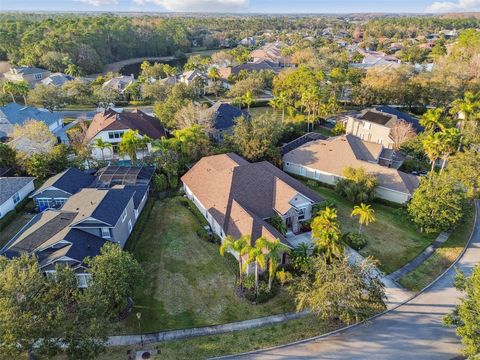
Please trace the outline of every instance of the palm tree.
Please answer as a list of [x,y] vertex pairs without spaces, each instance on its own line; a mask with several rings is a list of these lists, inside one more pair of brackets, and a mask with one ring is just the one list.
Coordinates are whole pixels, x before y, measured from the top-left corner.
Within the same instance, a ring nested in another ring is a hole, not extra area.
[[443,170],[449,157],[454,154],[459,148],[461,141],[460,129],[455,128],[450,128],[440,133],[441,143],[441,147],[443,160],[440,172],[443,172]]
[[250,90],[248,90],[242,98],[242,103],[247,106],[247,110],[248,112],[250,111],[250,107],[254,102],[254,98]]
[[146,135],[143,136],[143,137],[139,139],[139,145],[141,149],[142,153],[142,162],[145,163],[145,159],[144,161],[145,155],[145,150],[148,150],[148,143],[149,145],[152,141],[152,139]]
[[434,108],[436,109],[430,109],[425,113],[423,115],[420,120],[420,124],[424,127],[426,131],[431,132],[437,129],[438,127],[442,132],[445,128],[444,124],[442,122],[442,118],[443,120],[444,113],[443,109],[439,108]]
[[243,289],[243,274],[244,270],[243,266],[244,262],[243,261],[243,257],[248,254],[251,248],[250,243],[250,236],[245,235],[238,239],[235,239],[231,236],[226,236],[223,240],[219,250],[221,256],[224,256],[225,252],[227,251],[238,255],[239,271],[239,280],[241,289]]
[[72,63],[69,63],[65,70],[65,74],[69,75],[73,77],[77,77],[81,76],[82,72],[80,67],[79,66]]
[[138,130],[135,131],[129,130],[123,133],[122,139],[119,144],[119,153],[122,155],[127,155],[130,157],[132,165],[135,166],[137,163],[137,151],[140,145],[140,139]]
[[258,242],[260,238],[255,242],[255,246],[250,248],[248,254],[248,258],[244,265],[244,270],[245,272],[248,265],[253,262],[255,263],[255,290],[256,296],[258,296],[259,280],[259,270],[264,270],[266,266],[267,257],[263,251],[263,241]]
[[431,164],[431,173],[430,177],[432,176],[436,160],[441,156],[442,152],[442,133],[438,132],[438,133],[431,134],[426,137],[423,142],[423,147],[424,151],[428,158]]
[[105,164],[105,157],[104,150],[108,148],[112,149],[112,144],[100,138],[96,138],[93,144],[93,146],[101,150],[102,155],[102,159]]
[[362,230],[362,225],[368,226],[369,224],[370,223],[375,221],[374,210],[371,206],[363,203],[362,202],[359,206],[355,205],[351,214],[351,216],[358,216],[359,218],[359,228],[358,233],[360,234]]
[[[463,118],[464,122],[469,122],[480,119],[480,92],[476,93],[471,92],[467,90],[464,95],[463,99],[456,100],[452,103],[452,107],[450,111],[451,115],[456,115]],[[463,121],[461,127],[463,130]]]
[[315,246],[324,253],[325,257],[328,261],[332,261],[334,257],[339,257],[343,252],[343,246],[341,243],[341,234],[337,218],[337,209],[326,207],[325,210],[320,211],[318,216],[314,218],[311,225],[312,231],[312,240]]
[[269,102],[271,106],[282,111],[282,123],[284,122],[286,109],[288,105],[288,100],[286,94],[282,91],[280,94]]
[[24,100],[24,104],[27,105],[27,97],[28,93],[30,90],[30,88],[27,82],[23,81],[16,83],[16,90],[18,94],[22,96]]
[[275,275],[281,259],[282,255],[289,252],[290,248],[281,242],[277,239],[270,241],[263,237],[259,238],[255,243],[267,251],[265,255],[267,259],[269,275],[268,286],[269,291],[271,291],[273,279],[275,278]]
[[211,67],[208,73],[208,77],[214,82],[216,82],[220,79],[220,75],[219,71],[217,67],[213,66],[214,67]]
[[16,88],[17,90],[16,83],[8,80],[3,83],[3,89],[2,87],[3,92],[10,95],[12,99],[13,102],[17,102],[15,100],[15,94],[17,94]]

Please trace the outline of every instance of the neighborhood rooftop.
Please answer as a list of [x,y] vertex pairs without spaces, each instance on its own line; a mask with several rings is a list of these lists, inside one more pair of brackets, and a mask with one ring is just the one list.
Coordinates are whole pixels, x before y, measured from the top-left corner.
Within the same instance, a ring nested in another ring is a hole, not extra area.
[[0,177],[0,204],[4,203],[7,200],[20,190],[27,184],[35,180],[33,177]]

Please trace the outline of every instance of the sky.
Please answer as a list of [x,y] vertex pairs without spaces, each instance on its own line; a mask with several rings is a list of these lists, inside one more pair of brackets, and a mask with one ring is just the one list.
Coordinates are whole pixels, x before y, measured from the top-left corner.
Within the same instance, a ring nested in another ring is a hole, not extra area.
[[251,0],[0,0],[0,11],[65,11],[69,12],[90,11],[157,12],[226,12],[249,13],[346,13],[371,12],[405,13],[458,12],[480,11],[480,0],[395,0]]

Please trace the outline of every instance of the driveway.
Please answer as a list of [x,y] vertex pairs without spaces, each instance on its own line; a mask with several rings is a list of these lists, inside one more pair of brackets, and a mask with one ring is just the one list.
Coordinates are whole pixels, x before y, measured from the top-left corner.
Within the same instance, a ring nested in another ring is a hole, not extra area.
[[[235,359],[380,359],[452,359],[459,356],[461,347],[460,339],[455,335],[455,330],[442,326],[442,318],[453,309],[458,300],[459,294],[452,286],[455,272],[453,268],[448,271],[425,291],[410,301],[387,313],[361,325],[352,327],[343,331],[320,339],[312,340],[260,352],[234,356]],[[480,259],[480,201],[476,201],[477,216],[474,230],[469,246],[457,264],[463,271],[469,274],[472,268]]]

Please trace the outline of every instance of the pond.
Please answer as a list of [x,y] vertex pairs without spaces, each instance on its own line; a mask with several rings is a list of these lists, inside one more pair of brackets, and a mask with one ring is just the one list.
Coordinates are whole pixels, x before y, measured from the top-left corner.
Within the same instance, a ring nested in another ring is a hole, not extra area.
[[[129,76],[133,74],[136,79],[140,73],[140,68],[143,61],[141,62],[135,63],[127,65],[120,69],[120,74],[127,76]],[[159,62],[164,63],[176,68],[182,69],[183,67],[186,63],[187,62],[187,58],[183,58],[185,59],[177,59],[169,61],[156,61]]]

